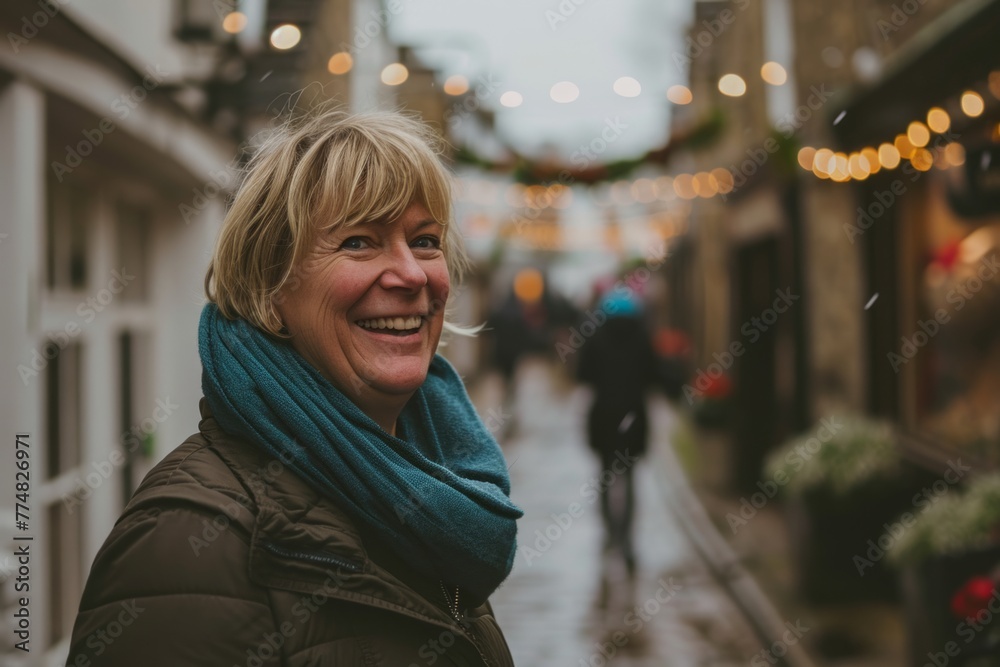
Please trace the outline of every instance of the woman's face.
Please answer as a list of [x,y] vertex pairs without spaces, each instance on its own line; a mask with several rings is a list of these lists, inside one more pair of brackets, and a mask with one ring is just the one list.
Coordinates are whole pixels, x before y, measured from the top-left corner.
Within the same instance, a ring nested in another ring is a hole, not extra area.
[[366,223],[322,233],[297,273],[300,280],[282,290],[277,309],[291,337],[293,347],[339,389],[373,417],[369,407],[380,410],[380,402],[392,405],[405,401],[423,383],[440,338],[450,284],[447,264],[440,246],[443,229],[420,203],[412,203],[397,221]]

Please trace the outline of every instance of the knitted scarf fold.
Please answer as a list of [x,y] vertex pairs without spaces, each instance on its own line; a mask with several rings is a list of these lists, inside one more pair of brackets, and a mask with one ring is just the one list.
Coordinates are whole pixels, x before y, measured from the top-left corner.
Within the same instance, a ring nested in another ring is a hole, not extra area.
[[199,350],[203,366],[202,389],[216,419],[224,431],[246,438],[283,460],[313,487],[337,503],[353,519],[369,527],[420,573],[461,587],[477,604],[485,601],[509,574],[515,555],[516,521],[523,512],[509,500],[510,485],[505,461],[497,443],[477,415],[455,370],[441,355],[434,355],[426,380],[408,402],[397,422],[398,438],[385,431],[336,388],[289,345],[275,341],[243,320],[227,320],[211,302],[204,308],[199,325]]

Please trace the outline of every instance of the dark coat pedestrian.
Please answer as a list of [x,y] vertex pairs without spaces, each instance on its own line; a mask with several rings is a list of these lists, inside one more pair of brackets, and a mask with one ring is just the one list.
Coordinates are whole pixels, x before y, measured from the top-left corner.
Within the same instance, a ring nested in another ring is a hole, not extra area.
[[622,551],[630,571],[634,570],[635,564],[631,533],[635,505],[633,473],[636,461],[647,451],[649,432],[645,393],[660,381],[658,360],[653,348],[650,336],[641,317],[637,299],[633,295],[612,293],[601,302],[600,311],[608,317],[582,346],[578,369],[579,379],[593,388],[594,396],[587,418],[588,444],[601,460],[602,511],[607,533],[606,547]]

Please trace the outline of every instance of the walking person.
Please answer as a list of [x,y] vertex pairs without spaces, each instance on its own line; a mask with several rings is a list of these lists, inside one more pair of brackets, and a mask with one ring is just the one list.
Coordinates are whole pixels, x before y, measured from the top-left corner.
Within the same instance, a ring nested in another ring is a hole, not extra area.
[[[418,664],[509,666],[512,660],[487,600],[513,567],[518,509],[509,499],[509,479],[501,450],[474,410],[456,370],[436,352],[443,328],[459,330],[444,317],[450,287],[466,263],[451,215],[450,181],[429,128],[395,113],[322,114],[278,132],[255,156],[229,210],[205,281],[210,301],[202,313],[198,337],[203,373],[200,430],[171,453],[145,477],[95,559],[79,608],[67,664],[113,666],[392,666]],[[112,642],[100,639],[113,624],[120,628]]]
[[[658,361],[641,315],[641,305],[637,296],[629,289],[620,286],[604,294],[598,308],[607,318],[581,348],[578,370],[579,379],[593,388],[593,400],[587,418],[587,442],[599,459],[602,471],[601,507],[606,536],[604,549],[620,553],[630,576],[636,573],[636,560],[632,532],[635,510],[635,493],[634,478],[635,464],[646,451],[648,438],[648,416],[645,402],[646,390],[658,381]],[[605,485],[605,472],[609,473],[611,481]]]

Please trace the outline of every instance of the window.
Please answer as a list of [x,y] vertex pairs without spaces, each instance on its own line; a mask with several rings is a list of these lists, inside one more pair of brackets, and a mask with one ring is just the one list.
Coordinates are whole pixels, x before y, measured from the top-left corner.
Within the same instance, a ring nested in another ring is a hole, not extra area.
[[122,293],[122,300],[127,301],[144,300],[148,298],[149,278],[148,274],[149,258],[149,244],[151,217],[148,209],[123,201],[119,201],[116,211],[117,262],[114,268],[119,270],[123,269],[126,274],[135,277],[129,281],[126,289]]
[[92,214],[92,200],[83,189],[65,184],[55,185],[50,183],[48,190],[50,197],[46,235],[46,282],[49,290],[76,291],[85,289],[87,282],[87,254],[86,242]]
[[122,507],[124,507],[148,470],[150,463],[149,456],[153,449],[157,423],[151,416],[153,405],[148,392],[150,371],[149,366],[150,358],[148,334],[125,330],[119,337],[120,394],[121,436],[116,444],[126,458],[122,467],[123,489]]
[[72,630],[80,598],[82,597],[83,571],[82,512],[70,510],[66,503],[58,502],[48,506],[48,527],[47,546],[49,550],[49,609],[50,639],[53,644],[68,636]]
[[940,181],[936,179],[931,185],[915,244],[916,266],[915,318],[902,321],[896,354],[889,361],[913,383],[910,398],[918,427],[948,446],[990,466],[1000,466],[1000,415],[995,408],[1000,402],[1000,287],[1000,217],[997,213],[965,218],[957,215],[951,206]]
[[79,465],[81,446],[81,346],[77,343],[71,343],[54,355],[57,343],[50,341],[46,344],[45,355],[53,357],[46,368],[45,403],[46,446],[47,458],[46,470],[48,478],[53,478]]

